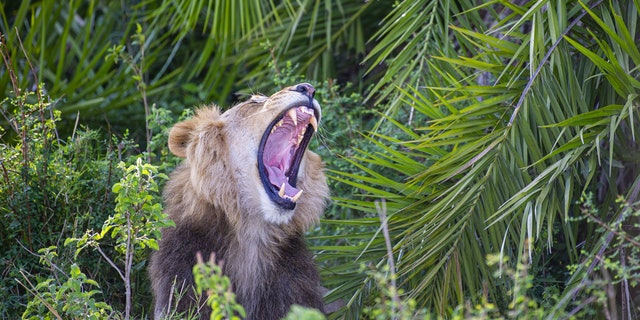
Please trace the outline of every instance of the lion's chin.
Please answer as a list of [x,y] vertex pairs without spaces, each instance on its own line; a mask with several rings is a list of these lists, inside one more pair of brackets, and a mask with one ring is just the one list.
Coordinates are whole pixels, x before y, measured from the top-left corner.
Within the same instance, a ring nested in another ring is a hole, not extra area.
[[[292,219],[294,214],[294,209],[287,209],[275,203],[268,197],[265,198],[261,199],[261,206],[264,218],[267,222],[275,224],[280,225],[288,224]],[[295,202],[294,205],[295,208]]]

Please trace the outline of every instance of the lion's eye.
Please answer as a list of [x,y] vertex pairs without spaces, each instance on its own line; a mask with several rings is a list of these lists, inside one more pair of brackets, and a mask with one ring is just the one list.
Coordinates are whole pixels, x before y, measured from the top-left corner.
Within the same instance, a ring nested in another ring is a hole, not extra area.
[[256,107],[257,106],[267,100],[267,97],[260,95],[253,95],[250,100],[251,102],[256,103]]

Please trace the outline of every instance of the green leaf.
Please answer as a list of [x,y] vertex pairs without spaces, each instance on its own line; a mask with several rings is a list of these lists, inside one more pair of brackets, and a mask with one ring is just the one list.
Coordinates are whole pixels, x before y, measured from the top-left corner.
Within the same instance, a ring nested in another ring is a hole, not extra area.
[[155,250],[159,250],[159,247],[157,241],[154,239],[149,239],[145,242],[151,249]]

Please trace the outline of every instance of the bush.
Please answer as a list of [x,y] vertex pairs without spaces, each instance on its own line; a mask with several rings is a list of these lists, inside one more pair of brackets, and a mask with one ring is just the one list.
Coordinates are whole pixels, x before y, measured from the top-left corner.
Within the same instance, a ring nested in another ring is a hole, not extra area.
[[[96,320],[109,318],[113,312],[112,308],[106,303],[102,301],[96,301],[94,295],[101,295],[102,292],[98,290],[90,290],[89,287],[99,287],[98,283],[91,279],[81,272],[77,264],[71,264],[70,272],[66,281],[62,283],[58,283],[58,278],[49,278],[43,281],[39,282],[36,286],[29,289],[34,296],[29,302],[26,309],[22,315],[22,319],[40,319],[45,318],[68,319],[87,319]],[[52,262],[48,261],[49,265],[53,266]],[[49,248],[49,250],[56,249],[53,247]]]
[[[9,130],[1,132],[0,157],[1,182],[0,187],[0,246],[5,249],[0,254],[0,268],[4,271],[0,282],[0,317],[9,317],[26,304],[25,290],[17,285],[14,279],[21,278],[21,273],[29,275],[45,274],[47,269],[38,263],[37,249],[53,246],[59,247],[65,238],[75,236],[87,229],[96,228],[114,208],[111,186],[119,177],[119,173],[114,169],[118,161],[129,152],[132,143],[124,139],[104,139],[98,132],[79,127],[67,138],[59,138],[56,128],[59,113],[40,87],[37,92],[22,92],[2,102],[2,113],[10,124]],[[109,276],[104,272],[104,266],[96,265],[92,257],[77,260],[80,267],[90,264],[94,273]],[[61,250],[60,254],[67,267],[71,265],[70,252]]]

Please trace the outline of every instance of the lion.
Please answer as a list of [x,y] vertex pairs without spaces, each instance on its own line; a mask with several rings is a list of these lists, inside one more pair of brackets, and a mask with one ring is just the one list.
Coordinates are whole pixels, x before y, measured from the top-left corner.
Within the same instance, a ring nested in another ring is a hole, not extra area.
[[[170,131],[168,144],[171,152],[185,160],[172,173],[163,192],[165,211],[177,226],[163,229],[158,251],[152,253],[149,270],[154,297],[154,317],[159,320],[173,311],[182,312],[197,310],[203,319],[209,317],[210,312],[195,292],[192,271],[198,252],[207,257],[214,252],[217,261],[222,261],[223,273],[229,277],[238,302],[244,306],[248,319],[279,319],[285,317],[292,303],[323,310],[323,302],[318,271],[305,242],[304,233],[309,227],[318,222],[325,208],[329,193],[320,156],[306,149],[321,119],[321,107],[314,97],[315,89],[310,84],[302,83],[284,89],[270,96],[255,95],[223,113],[215,106],[200,108],[191,119],[176,124]],[[185,288],[182,299],[175,297],[176,289]]]

